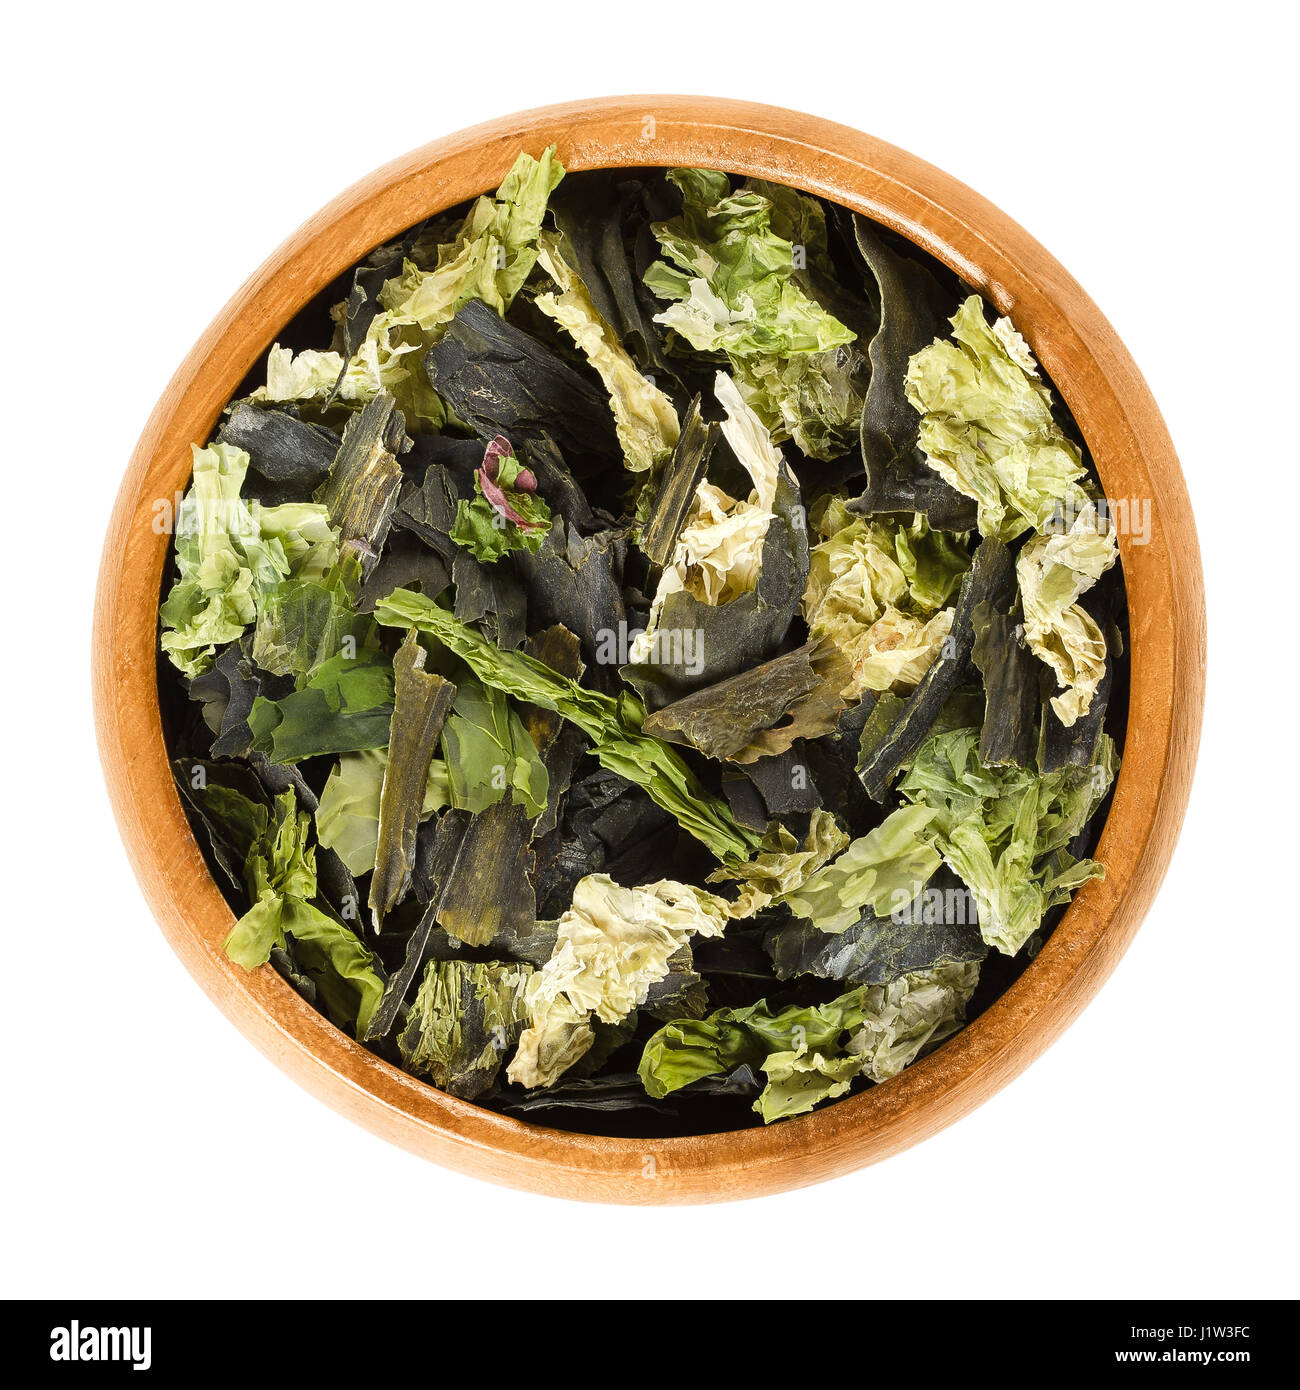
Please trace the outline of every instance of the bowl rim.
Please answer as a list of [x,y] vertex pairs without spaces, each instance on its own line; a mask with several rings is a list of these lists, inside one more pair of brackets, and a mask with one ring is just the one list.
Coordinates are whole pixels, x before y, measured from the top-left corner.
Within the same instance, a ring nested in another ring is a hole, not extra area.
[[[93,638],[94,709],[101,757],[113,809],[137,878],[167,940],[208,995],[267,1056],[309,1091],[387,1140],[458,1171],[514,1187],[576,1199],[644,1204],[747,1198],[823,1180],[889,1156],[945,1127],[995,1093],[1046,1049],[1091,999],[1130,943],[1166,872],[1190,794],[1204,699],[1206,610],[1194,519],[1174,448],[1149,390],[1115,332],[1075,280],[1021,227],[969,188],[916,157],[849,127],[778,107],[702,96],[636,95],[561,103],[495,119],[423,145],[358,181],[293,233],[232,297],[178,368],[143,430],[118,494],[101,561]],[[219,949],[234,920],[185,819],[164,746],[156,674],[156,610],[169,538],[156,524],[157,504],[186,486],[190,443],[206,440],[228,398],[296,312],[364,254],[425,217],[496,187],[521,148],[535,154],[553,142],[567,170],[693,165],[786,183],[869,215],[943,260],[1015,322],[1074,414],[1109,497],[1152,499],[1150,543],[1119,536],[1130,612],[1131,670],[1125,757],[1096,853],[1108,875],[1081,888],[1042,950],[1016,982],[961,1032],[887,1084],[769,1127],[673,1139],[626,1139],[570,1133],[516,1120],[438,1091],[374,1056],[322,1017],[271,969],[246,974]]]

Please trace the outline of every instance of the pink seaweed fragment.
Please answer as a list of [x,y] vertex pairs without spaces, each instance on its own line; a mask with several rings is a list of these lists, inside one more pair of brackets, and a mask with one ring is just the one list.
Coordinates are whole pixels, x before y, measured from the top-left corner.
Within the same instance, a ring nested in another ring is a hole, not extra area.
[[[514,456],[513,445],[503,436],[497,435],[486,447],[482,466],[476,472],[478,483],[484,497],[498,514],[525,530],[538,529],[543,523],[530,521],[519,514],[510,503],[505,492],[496,482],[500,459]],[[537,485],[535,476],[529,469],[521,468],[514,481],[513,487],[520,492],[535,493]]]

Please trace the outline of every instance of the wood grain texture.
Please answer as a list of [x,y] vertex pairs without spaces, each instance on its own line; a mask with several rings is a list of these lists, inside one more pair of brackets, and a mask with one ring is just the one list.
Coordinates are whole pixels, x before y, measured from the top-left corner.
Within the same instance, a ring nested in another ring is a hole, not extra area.
[[[115,814],[142,888],[170,944],[214,1001],[265,1054],[314,1094],[377,1134],[424,1157],[484,1179],[568,1198],[629,1203],[696,1202],[750,1197],[821,1181],[891,1155],[946,1126],[981,1103],[1040,1055],[1093,996],[1127,947],[1163,878],[1182,822],[1194,768],[1204,696],[1205,614],[1199,553],[1189,500],[1168,432],[1142,378],[1109,324],[1075,281],[1025,231],[964,185],[906,153],[849,128],[773,107],[705,98],[643,96],[574,103],[510,116],[434,142],[382,168],[339,197],[290,238],[235,295],[182,364],[145,427],[122,485],[104,547],[94,641],[94,696],[101,755]],[[233,391],[287,323],[312,297],[369,250],[419,220],[496,186],[521,148],[535,153],[552,141],[567,169],[692,164],[775,180],[830,198],[900,231],[976,285],[1022,332],[1073,411],[1111,498],[1151,498],[1154,518],[1149,545],[1120,537],[1131,623],[1131,692],[1125,760],[1097,853],[1108,875],[1083,887],[1038,957],[1004,995],[965,1030],[893,1081],[819,1111],[763,1129],[674,1140],[625,1140],[569,1134],[515,1121],[437,1091],[379,1060],[316,1013],[269,968],[247,975],[220,952],[233,917],[204,863],[171,780],[161,729],[156,680],[157,603],[169,538],[153,531],[153,502],[187,486],[191,442],[204,442]]]

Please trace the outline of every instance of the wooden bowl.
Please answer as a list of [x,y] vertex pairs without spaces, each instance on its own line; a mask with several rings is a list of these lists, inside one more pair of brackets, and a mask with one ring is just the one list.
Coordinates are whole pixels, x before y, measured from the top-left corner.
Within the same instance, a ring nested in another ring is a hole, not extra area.
[[[1198,742],[1204,694],[1204,597],[1193,517],[1174,449],[1149,390],[1114,331],[1076,282],[1019,226],[965,186],[909,154],[844,126],[773,107],[706,98],[639,96],[559,105],[507,117],[431,143],[362,179],[289,238],[235,295],[181,365],[145,427],[120,490],[106,541],[97,596],[93,685],[99,744],[117,820],[141,886],[172,947],[213,1000],[266,1055],[314,1094],[377,1134],[431,1160],[485,1179],[569,1198],[632,1203],[696,1202],[756,1196],[823,1180],[876,1161],[931,1135],[980,1104],[1035,1059],[1081,1011],[1125,951],[1164,876],[1184,814]],[[248,975],[220,950],[233,919],[183,815],[164,745],[156,677],[157,609],[169,537],[154,530],[154,499],[171,498],[189,482],[191,443],[206,441],[228,399],[286,325],[313,297],[367,252],[428,215],[496,187],[521,148],[534,153],[553,141],[566,168],[697,165],[775,180],[833,200],[897,230],[953,268],[1015,322],[1072,410],[1111,498],[1151,499],[1153,523],[1149,544],[1119,538],[1130,611],[1131,691],[1124,761],[1097,855],[1108,872],[1082,889],[1038,956],[1013,986],[958,1035],[892,1081],[818,1111],[764,1128],[688,1138],[644,1140],[584,1136],[523,1123],[442,1093],[379,1060],[314,1011],[269,967]]]

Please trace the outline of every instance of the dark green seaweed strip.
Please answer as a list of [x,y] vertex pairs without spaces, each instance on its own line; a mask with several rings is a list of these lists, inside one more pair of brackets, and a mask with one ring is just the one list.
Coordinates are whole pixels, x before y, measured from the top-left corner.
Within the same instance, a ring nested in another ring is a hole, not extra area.
[[402,899],[410,885],[420,814],[431,760],[457,687],[440,675],[424,670],[426,654],[412,628],[393,659],[394,700],[387,759],[380,799],[375,862],[369,890],[369,903],[376,932],[381,930],[384,918]]
[[1059,771],[1067,766],[1087,767],[1092,765],[1107,711],[1112,686],[1114,659],[1107,661],[1105,671],[1094,694],[1087,713],[1076,720],[1075,724],[1068,728],[1063,725],[1050,704],[1050,699],[1044,698],[1041,705],[1042,719],[1037,748],[1038,770],[1045,774]]
[[[765,819],[818,809],[823,803],[819,788],[808,764],[808,749],[812,744],[797,739],[790,748],[779,754],[765,756],[743,766],[742,770],[759,794],[767,813]],[[854,785],[860,787],[854,777]]]
[[656,489],[649,519],[643,531],[639,546],[652,563],[662,568],[669,564],[698,487],[705,477],[710,457],[720,434],[717,424],[705,424],[701,414],[701,399],[698,395],[693,398],[683,419],[679,438],[671,456],[652,485]]
[[386,541],[405,476],[397,457],[407,444],[403,417],[390,393],[382,391],[348,422],[332,469],[315,496],[328,507],[331,521],[339,527],[341,552],[357,556],[364,576],[376,565]]
[[453,936],[471,946],[488,946],[494,939],[527,933],[536,920],[536,900],[532,880],[533,858],[529,845],[531,830],[526,808],[516,802],[500,799],[473,816],[466,831],[456,867],[440,897],[437,914],[438,923]]
[[401,274],[404,262],[422,229],[422,225],[409,230],[401,239],[374,249],[354,268],[352,282],[346,302],[342,326],[345,366],[339,377],[340,384],[346,371],[346,363],[356,354],[380,310],[379,293],[385,283]]
[[[516,706],[520,719],[542,758],[548,777],[547,804],[542,814],[532,823],[531,834],[535,839],[548,834],[556,825],[576,767],[587,746],[586,736],[556,712],[521,702]],[[578,639],[566,626],[556,624],[528,638],[523,648],[526,654],[575,681],[581,678],[583,667]]]
[[[608,650],[626,627],[627,618],[622,589],[627,544],[622,530],[604,530],[584,536],[557,516],[539,552],[516,551],[512,558],[526,597],[531,627],[544,629],[559,623],[577,637],[592,683],[603,688],[617,688],[616,669]],[[473,622],[457,608],[455,616]]]
[[1114,620],[1124,603],[1122,576],[1117,566],[1105,575],[1084,606],[1091,612],[1108,638],[1109,651],[1105,671],[1086,713],[1069,728],[1063,725],[1050,704],[1050,695],[1057,693],[1053,684],[1043,691],[1042,716],[1037,749],[1037,760],[1040,772],[1046,773],[1058,771],[1068,765],[1087,767],[1092,765],[1112,694],[1116,659],[1122,652],[1122,639]]
[[614,175],[607,171],[593,171],[581,179],[566,179],[552,195],[548,208],[563,239],[564,258],[575,267],[596,308],[643,371],[656,372],[664,367],[652,310],[642,305],[624,238],[622,222],[623,201],[614,185]]
[[[982,540],[961,583],[952,629],[941,650],[914,691],[907,698],[885,735],[872,747],[858,767],[858,774],[869,795],[881,802],[901,765],[920,747],[947,700],[971,668],[971,653],[974,637],[973,612],[981,602],[1006,603],[1015,589],[1015,567],[1007,547],[992,537]],[[862,742],[866,752],[866,731]]]
[[1017,765],[1025,768],[1031,764],[1035,752],[1039,711],[1040,664],[1022,641],[1022,626],[1015,603],[1003,610],[986,601],[977,605],[972,616],[975,635],[972,651],[973,660],[983,679],[985,691],[985,709],[979,748],[979,761],[988,766]]
[[975,526],[976,505],[944,481],[924,461],[917,447],[920,417],[905,397],[904,385],[909,358],[948,330],[939,307],[943,294],[930,272],[917,261],[898,255],[884,242],[874,224],[858,214],[853,220],[857,247],[879,287],[882,320],[868,350],[872,371],[862,416],[861,451],[868,484],[860,496],[848,504],[851,511],[867,514],[882,512],[923,512],[935,528],[965,531]]
[[528,612],[526,596],[523,587],[507,565],[499,563],[486,565],[477,560],[468,550],[458,549],[452,564],[452,578],[454,586],[454,615],[463,622],[475,624],[502,650],[511,651],[518,647],[525,635]]
[[385,1036],[394,1025],[406,995],[424,962],[426,949],[435,930],[441,897],[454,874],[466,828],[470,819],[469,812],[451,810],[445,813],[437,820],[431,862],[428,868],[429,878],[436,888],[408,939],[403,963],[389,978],[383,995],[373,1014],[362,1042],[370,1042]]
[[443,592],[451,582],[449,567],[438,553],[427,546],[410,531],[392,531],[381,559],[359,590],[356,607],[358,613],[371,613],[376,603],[397,588],[412,588],[434,599]]

